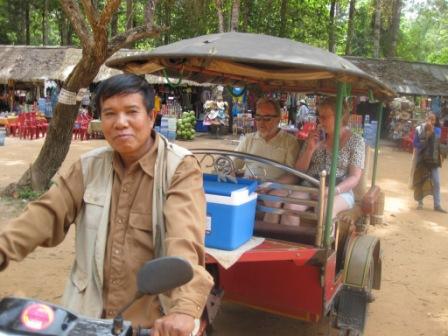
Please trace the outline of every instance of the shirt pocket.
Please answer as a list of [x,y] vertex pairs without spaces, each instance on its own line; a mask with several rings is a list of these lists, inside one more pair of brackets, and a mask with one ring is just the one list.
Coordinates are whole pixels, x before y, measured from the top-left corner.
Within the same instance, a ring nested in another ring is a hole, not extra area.
[[271,160],[273,160],[282,163],[286,163],[287,154],[287,150],[285,148],[279,147],[270,146],[269,151],[270,151],[270,155],[269,153]]
[[130,212],[129,219],[129,224],[127,236],[127,241],[128,243],[130,256],[135,260],[141,262],[147,261],[153,257],[153,241],[152,218],[152,214],[146,213]]
[[78,292],[82,292],[86,290],[88,280],[87,277],[87,273],[85,272],[76,265],[75,266],[70,276],[71,281],[78,291]]
[[85,192],[83,197],[85,209],[84,222],[86,223],[86,227],[90,229],[97,229],[100,222],[103,214],[106,195],[103,193],[99,193],[91,189],[87,189]]

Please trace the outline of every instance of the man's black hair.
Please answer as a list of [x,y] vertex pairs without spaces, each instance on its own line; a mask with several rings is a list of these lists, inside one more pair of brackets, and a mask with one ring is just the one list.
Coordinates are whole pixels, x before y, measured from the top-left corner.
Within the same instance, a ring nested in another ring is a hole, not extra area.
[[147,112],[150,113],[154,106],[154,90],[143,77],[132,74],[121,74],[109,78],[101,82],[96,91],[95,100],[95,107],[101,116],[101,103],[107,99],[117,95],[124,95],[136,93],[140,93],[142,95],[144,104],[147,108]]

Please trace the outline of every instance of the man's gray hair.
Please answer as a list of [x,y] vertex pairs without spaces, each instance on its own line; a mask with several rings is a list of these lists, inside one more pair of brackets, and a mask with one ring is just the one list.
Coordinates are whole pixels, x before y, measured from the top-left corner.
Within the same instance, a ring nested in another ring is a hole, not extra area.
[[276,116],[280,116],[281,114],[281,109],[279,104],[278,101],[271,98],[266,97],[262,97],[258,99],[256,103],[256,107],[257,111],[259,107],[261,105],[269,104],[274,107],[275,112]]

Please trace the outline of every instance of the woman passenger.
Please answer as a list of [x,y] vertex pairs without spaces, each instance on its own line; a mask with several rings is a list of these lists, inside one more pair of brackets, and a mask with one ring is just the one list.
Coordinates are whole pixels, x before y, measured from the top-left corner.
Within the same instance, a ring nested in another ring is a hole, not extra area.
[[[336,175],[335,194],[332,213],[334,218],[342,211],[352,208],[355,202],[353,189],[359,184],[364,167],[365,151],[364,140],[360,135],[353,133],[346,127],[349,116],[348,108],[344,108],[342,122],[342,126],[340,129],[338,162],[336,170]],[[335,128],[336,98],[330,97],[323,100],[319,103],[318,110],[320,125],[315,131],[310,132],[309,136],[295,164],[295,168],[318,179],[320,178],[320,172],[326,169],[328,176],[331,168],[333,139]],[[281,221],[282,224],[291,225],[299,225],[299,218],[290,216],[283,215]],[[283,208],[299,211],[304,211],[308,208],[304,205],[285,204]],[[296,198],[309,199],[309,194],[302,192],[295,192],[290,196]]]

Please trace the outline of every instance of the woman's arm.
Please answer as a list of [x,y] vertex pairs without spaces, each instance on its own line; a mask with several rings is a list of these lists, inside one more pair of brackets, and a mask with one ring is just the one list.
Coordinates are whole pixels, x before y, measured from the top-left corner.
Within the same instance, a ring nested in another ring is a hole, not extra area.
[[353,165],[349,165],[349,174],[347,178],[336,186],[336,194],[340,194],[346,192],[353,189],[357,186],[360,181],[363,169]]
[[347,178],[340,183],[336,186],[336,193],[338,194],[346,192],[353,189],[357,186],[360,181],[362,173],[365,163],[365,144],[362,138],[359,136],[352,135],[349,140],[351,144],[351,149],[349,162],[347,174]]

